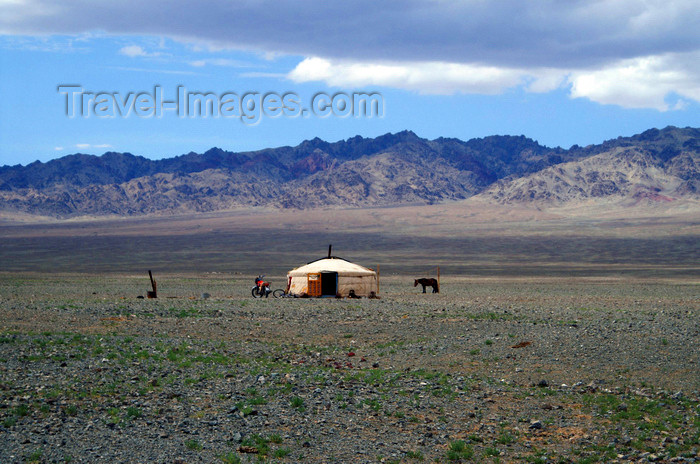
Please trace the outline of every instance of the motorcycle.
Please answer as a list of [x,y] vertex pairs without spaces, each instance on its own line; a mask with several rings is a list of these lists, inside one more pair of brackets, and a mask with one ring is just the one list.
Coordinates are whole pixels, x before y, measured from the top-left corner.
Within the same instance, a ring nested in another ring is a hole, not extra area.
[[252,296],[255,298],[269,297],[271,292],[275,298],[286,297],[287,295],[284,289],[278,289],[272,292],[270,288],[271,284],[270,282],[264,281],[264,275],[259,275],[255,280],[255,286],[251,290]]
[[255,280],[255,285],[251,291],[253,297],[256,298],[268,297],[271,291],[270,288],[270,282],[264,281],[264,275],[259,275]]

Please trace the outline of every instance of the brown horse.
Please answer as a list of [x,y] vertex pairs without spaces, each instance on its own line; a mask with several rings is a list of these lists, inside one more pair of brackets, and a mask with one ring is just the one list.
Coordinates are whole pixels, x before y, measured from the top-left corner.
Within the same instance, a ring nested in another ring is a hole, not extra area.
[[420,284],[424,288],[422,293],[426,293],[426,287],[431,286],[433,290],[432,293],[439,293],[439,288],[437,279],[431,278],[422,278],[414,280],[414,288]]

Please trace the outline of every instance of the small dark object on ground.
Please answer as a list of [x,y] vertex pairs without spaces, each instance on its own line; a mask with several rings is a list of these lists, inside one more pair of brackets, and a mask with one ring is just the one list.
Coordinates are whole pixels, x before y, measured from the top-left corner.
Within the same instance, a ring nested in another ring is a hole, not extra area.
[[541,430],[543,427],[543,425],[541,421],[537,420],[532,420],[529,426],[530,429],[535,430]]
[[242,453],[253,454],[257,454],[259,453],[259,449],[252,446],[243,445],[239,446],[238,451]]

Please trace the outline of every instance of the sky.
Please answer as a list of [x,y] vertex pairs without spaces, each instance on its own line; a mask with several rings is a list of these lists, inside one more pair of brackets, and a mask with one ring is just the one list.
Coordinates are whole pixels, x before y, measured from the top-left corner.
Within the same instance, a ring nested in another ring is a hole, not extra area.
[[700,7],[696,0],[387,0],[383,1],[273,0],[119,0],[0,0],[0,165],[24,165],[77,153],[100,154],[113,150],[158,159],[217,147],[236,152],[296,144],[317,137],[331,142],[356,136],[371,137],[409,129],[424,138],[455,137],[464,140],[492,135],[525,135],[549,147],[593,144],[670,125],[700,127]]

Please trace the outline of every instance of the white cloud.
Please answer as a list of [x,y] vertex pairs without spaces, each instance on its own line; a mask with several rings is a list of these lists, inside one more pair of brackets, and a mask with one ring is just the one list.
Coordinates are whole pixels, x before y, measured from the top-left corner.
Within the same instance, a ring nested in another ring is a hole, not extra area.
[[570,85],[570,97],[575,98],[585,98],[601,104],[612,104],[628,108],[652,108],[662,111],[684,109],[688,101],[681,100],[669,102],[669,96],[675,94],[688,100],[700,101],[700,52],[682,53],[622,60],[611,64],[601,69],[581,70],[562,68],[523,69],[441,62],[387,63],[333,61],[317,57],[304,59],[286,77],[297,83],[320,81],[335,87],[356,87],[379,86],[404,89],[424,94],[452,94],[461,93],[498,94],[512,88],[522,87],[526,91],[534,93],[545,93]]
[[84,150],[92,148],[102,149],[103,148],[112,148],[112,145],[108,144],[97,144],[81,143],[77,143],[79,144],[75,144],[75,147],[79,149]]
[[158,68],[148,69],[150,68],[129,67],[117,66],[113,66],[109,68],[124,71],[134,72],[141,73],[158,73],[163,74],[182,75],[195,76],[200,74],[192,71],[170,70]]
[[244,61],[222,58],[210,58],[204,59],[190,61],[189,64],[194,67],[202,67],[210,65],[213,66],[228,67],[232,67],[243,68],[253,66],[249,63]]
[[142,46],[136,45],[130,45],[128,46],[122,47],[119,51],[120,54],[130,57],[156,57],[161,55],[161,52],[147,52]]
[[342,87],[367,86],[383,86],[410,90],[425,94],[441,94],[468,93],[497,94],[507,88],[516,86],[522,82],[522,73],[517,70],[510,70],[496,67],[465,64],[435,62],[391,63],[335,62],[316,57],[305,59],[288,74],[288,78],[295,82],[322,81],[331,86]]
[[525,87],[527,91],[534,93],[546,93],[561,88],[567,84],[568,71],[554,68],[549,68],[547,69],[530,71],[530,78],[528,83]]
[[342,87],[381,86],[405,89],[424,94],[439,94],[446,95],[460,93],[498,94],[515,87],[524,86],[531,92],[547,92],[558,88],[566,83],[566,71],[555,69],[512,69],[500,67],[469,64],[433,62],[395,63],[336,62],[316,57],[303,60],[286,76],[295,82],[323,81],[329,86]]
[[623,60],[600,69],[573,72],[570,77],[572,98],[583,97],[602,104],[613,104],[629,108],[654,108],[660,111],[683,108],[688,103],[680,101],[668,102],[669,95],[675,94],[700,103],[700,52],[687,53],[652,56]]
[[284,73],[264,72],[245,72],[237,75],[242,78],[262,78],[279,79],[283,79],[289,76]]
[[144,56],[148,56],[144,49],[140,46],[136,45],[132,45],[130,46],[126,46],[120,49],[119,52],[120,54],[125,55],[131,57]]
[[54,148],[55,151],[60,151],[64,150],[64,147],[60,146],[57,146],[55,147]]
[[0,35],[0,47],[10,50],[37,52],[59,53],[64,54],[79,52],[84,52],[89,50],[85,43],[88,39],[89,34],[81,34],[72,36],[4,36]]
[[[0,34],[47,36],[53,34],[78,35],[98,30],[110,35],[167,37],[191,45],[193,51],[208,50],[209,54],[231,49],[253,52],[271,58],[287,55],[307,57],[287,75],[296,82],[322,81],[334,86],[365,85],[387,86],[430,94],[476,93],[493,94],[518,86],[530,92],[544,93],[569,85],[572,97],[633,108],[653,108],[664,111],[684,106],[673,98],[699,102],[700,72],[696,64],[700,59],[700,33],[697,0],[542,0],[538,1],[504,0],[494,1],[356,0],[351,2],[254,0],[241,2],[212,0],[169,0],[167,16],[161,15],[162,2],[92,0],[88,8],[85,0],[0,0]],[[132,58],[162,56],[157,45],[131,45],[127,42],[119,53]],[[216,58],[189,59],[190,66],[239,66],[229,60]]]

